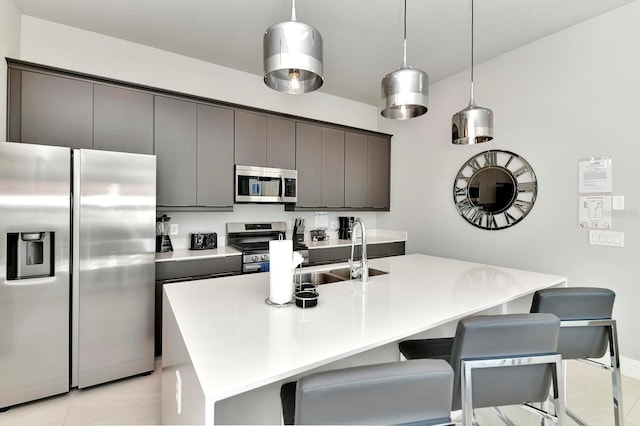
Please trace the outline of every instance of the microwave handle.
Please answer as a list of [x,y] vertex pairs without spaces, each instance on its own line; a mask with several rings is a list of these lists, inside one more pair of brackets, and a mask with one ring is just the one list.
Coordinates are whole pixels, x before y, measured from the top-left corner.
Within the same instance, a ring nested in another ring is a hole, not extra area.
[[281,198],[285,196],[285,177],[283,176],[280,177],[281,179],[280,193],[279,195]]

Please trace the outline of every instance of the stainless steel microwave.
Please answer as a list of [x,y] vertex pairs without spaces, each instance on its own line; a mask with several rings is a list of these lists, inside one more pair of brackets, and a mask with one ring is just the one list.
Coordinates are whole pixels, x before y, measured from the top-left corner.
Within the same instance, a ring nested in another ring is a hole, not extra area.
[[235,165],[235,202],[240,203],[295,203],[297,200],[297,171],[295,170],[239,165]]

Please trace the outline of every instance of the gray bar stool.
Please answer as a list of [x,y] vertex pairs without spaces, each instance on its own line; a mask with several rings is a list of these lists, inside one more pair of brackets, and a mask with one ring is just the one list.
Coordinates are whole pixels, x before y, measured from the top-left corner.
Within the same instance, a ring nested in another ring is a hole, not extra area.
[[[621,377],[616,322],[612,317],[612,313],[615,295],[613,291],[603,288],[577,287],[566,287],[541,290],[534,293],[531,312],[544,312],[554,314],[560,318],[561,324],[558,345],[558,351],[564,360],[574,359],[587,361],[611,372],[615,425],[624,425],[624,416],[622,402]],[[599,358],[605,355],[608,346],[610,357],[610,366],[586,358]],[[587,424],[568,408],[567,415],[580,425]]]
[[451,368],[446,362],[438,360],[418,360],[410,362],[395,362],[346,368],[316,373],[301,377],[297,382],[285,383],[280,390],[284,424],[382,424],[451,425],[450,411],[453,381],[453,373]]
[[[470,317],[459,321],[454,338],[409,340],[398,343],[400,351],[406,359],[433,358],[448,359],[454,371],[452,410],[462,410],[463,425],[471,425],[475,423],[473,412],[475,408],[519,405],[559,424],[564,423],[564,390],[563,386],[561,357],[556,351],[560,325],[560,320],[553,314],[512,314],[508,315],[491,315]],[[531,405],[531,403],[542,403],[547,400],[551,383],[555,413],[549,413]]]

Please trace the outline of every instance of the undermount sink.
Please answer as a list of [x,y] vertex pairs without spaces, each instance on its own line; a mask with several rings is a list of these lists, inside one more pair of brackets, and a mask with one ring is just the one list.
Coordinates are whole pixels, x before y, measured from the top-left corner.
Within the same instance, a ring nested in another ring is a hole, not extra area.
[[323,271],[324,272],[316,272],[297,274],[295,275],[294,280],[295,283],[310,283],[315,285],[319,285],[337,282],[344,281],[344,279],[338,276],[333,275]]
[[[351,277],[349,268],[341,268],[327,271],[308,272],[300,274],[298,272],[294,277],[294,282],[309,283],[316,285],[320,285],[344,281],[352,279]],[[372,268],[369,268],[369,277],[380,275],[388,274],[388,272]]]
[[[328,273],[340,277],[344,280],[351,280],[351,273],[349,267],[345,268],[335,269],[329,271]],[[380,275],[388,274],[388,272],[373,268],[368,268],[369,277]]]

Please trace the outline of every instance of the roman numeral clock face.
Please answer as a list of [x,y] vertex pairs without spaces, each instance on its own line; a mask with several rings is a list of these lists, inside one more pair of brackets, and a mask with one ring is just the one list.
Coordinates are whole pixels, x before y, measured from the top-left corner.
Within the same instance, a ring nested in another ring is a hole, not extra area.
[[466,162],[459,171],[455,180],[453,196],[456,207],[461,216],[471,224],[482,229],[495,230],[507,228],[519,222],[529,213],[535,201],[537,192],[537,183],[535,174],[529,163],[521,157],[511,152],[498,150],[490,150],[476,155]]

